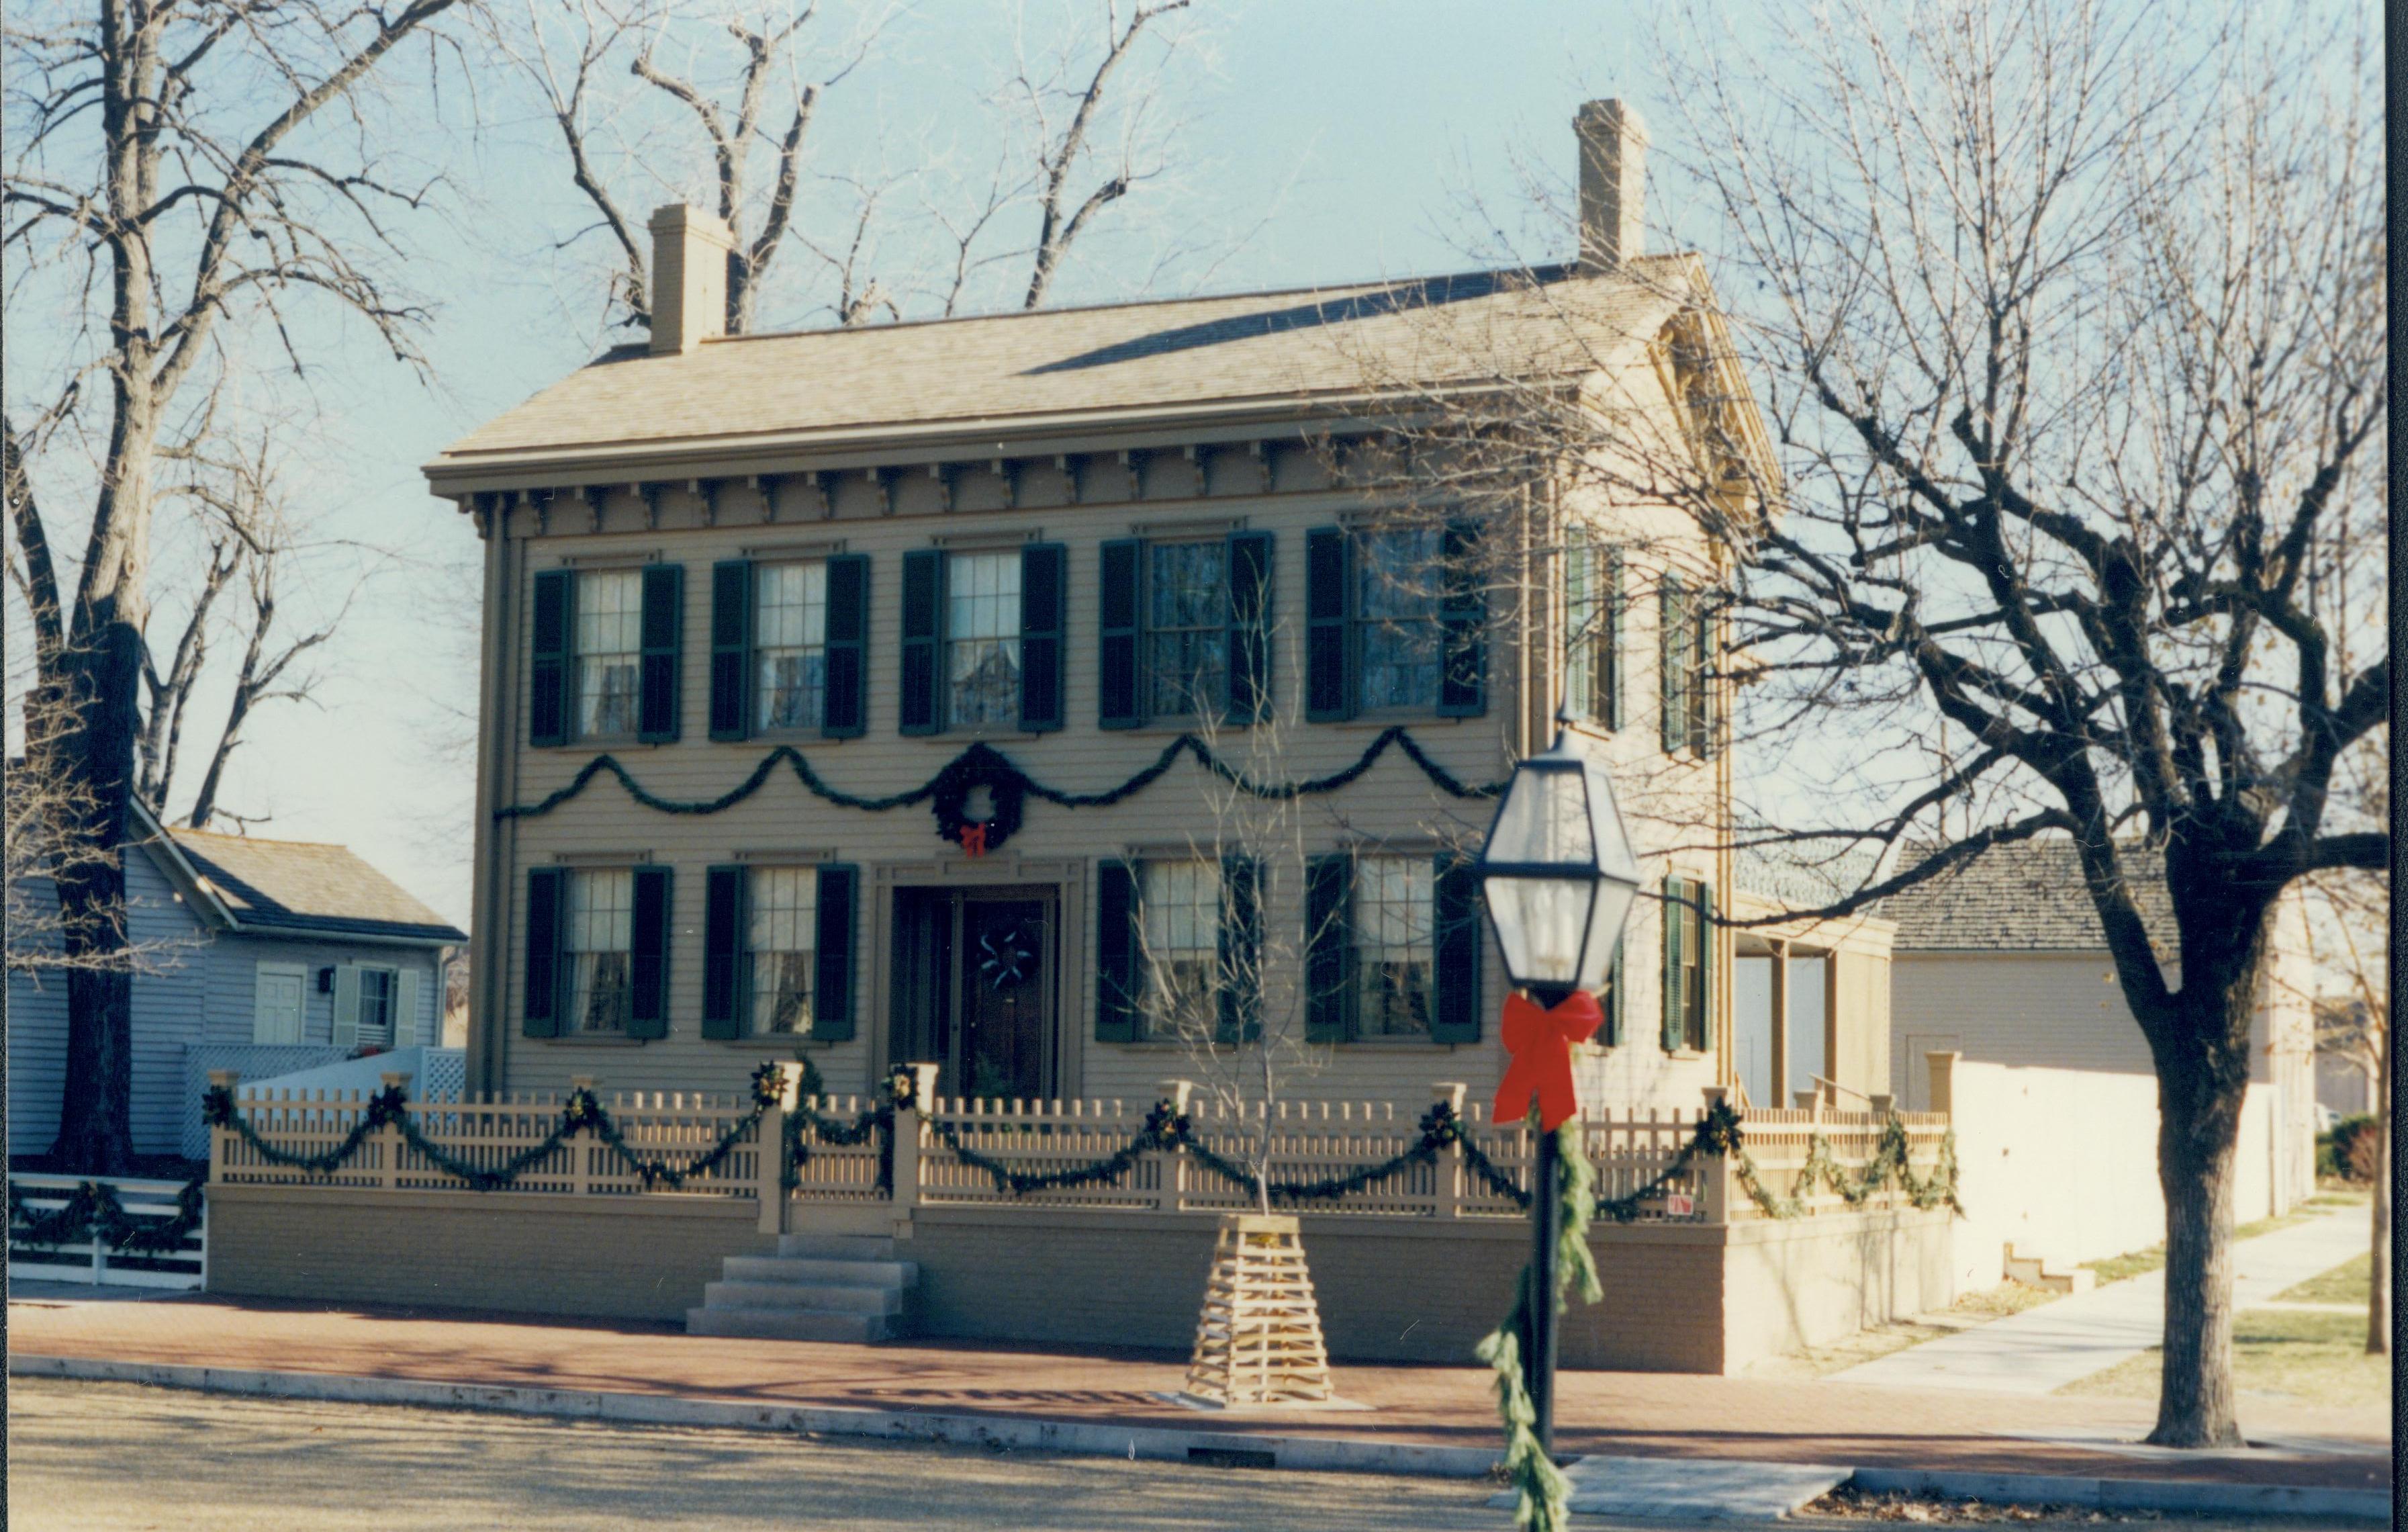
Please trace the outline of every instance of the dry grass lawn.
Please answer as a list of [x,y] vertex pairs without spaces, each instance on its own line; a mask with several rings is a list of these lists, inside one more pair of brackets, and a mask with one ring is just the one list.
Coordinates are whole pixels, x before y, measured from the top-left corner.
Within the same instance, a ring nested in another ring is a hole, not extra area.
[[[2300,1224],[2335,1209],[2365,1206],[2369,1196],[2365,1192],[2325,1190],[2295,1206],[2288,1212],[2236,1226],[2233,1233],[2234,1241],[2249,1238]],[[2124,1254],[2081,1263],[2096,1272],[2100,1286],[2162,1268],[2165,1258],[2163,1243]]]
[[[2364,1349],[2366,1324],[2363,1315],[2258,1309],[2243,1310],[2235,1318],[2234,1387],[2242,1393],[2278,1396],[2305,1404],[2342,1409],[2386,1410],[2390,1399],[2391,1371],[2388,1358],[2368,1354]],[[2057,1391],[2060,1394],[2156,1400],[2159,1391],[2161,1353],[2155,1348]]]
[[2280,1295],[2281,1301],[2329,1303],[2346,1303],[2363,1306],[2371,1303],[2371,1254],[2361,1254],[2351,1261],[2292,1287]]

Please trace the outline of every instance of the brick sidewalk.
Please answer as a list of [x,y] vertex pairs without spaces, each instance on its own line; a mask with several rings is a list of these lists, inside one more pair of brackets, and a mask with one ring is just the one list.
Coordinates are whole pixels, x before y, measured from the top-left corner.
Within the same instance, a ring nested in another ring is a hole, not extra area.
[[[858,1346],[689,1337],[663,1325],[526,1321],[497,1315],[234,1300],[194,1296],[136,1303],[15,1301],[7,1310],[10,1349],[40,1355],[807,1405],[1008,1416],[1461,1446],[1493,1445],[1499,1432],[1485,1368],[1340,1367],[1338,1392],[1367,1410],[1213,1413],[1186,1410],[1159,1397],[1181,1388],[1184,1359],[1169,1353],[1100,1351],[1073,1353],[960,1342]],[[1815,1381],[1731,1379],[1672,1374],[1562,1373],[1556,1410],[1558,1451],[2123,1478],[2167,1478],[2382,1490],[2391,1482],[2386,1423],[2359,1412],[2246,1402],[2243,1425],[2255,1435],[2363,1440],[2363,1455],[2139,1455],[2023,1439],[2010,1433],[2110,1431],[2129,1439],[2145,1432],[2151,1411],[2139,1402],[1874,1388]]]

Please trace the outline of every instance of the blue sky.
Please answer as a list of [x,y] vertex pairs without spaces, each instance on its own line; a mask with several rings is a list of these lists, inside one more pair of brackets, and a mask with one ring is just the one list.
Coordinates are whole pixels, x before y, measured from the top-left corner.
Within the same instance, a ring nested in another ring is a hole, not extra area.
[[[470,93],[450,88],[438,103],[396,80],[393,110],[427,124],[411,150],[452,180],[446,210],[412,224],[406,280],[436,308],[426,344],[431,383],[394,365],[359,327],[332,324],[301,336],[315,364],[293,480],[328,529],[394,553],[352,563],[366,571],[311,705],[279,704],[255,714],[223,800],[239,812],[272,816],[259,834],[349,843],[453,921],[467,921],[471,757],[440,748],[447,705],[473,708],[477,542],[464,517],[425,494],[418,467],[450,441],[583,362],[596,342],[594,241],[560,253],[552,244],[580,216],[550,124],[496,72]],[[1191,263],[1154,291],[1272,287],[1463,267],[1465,193],[1526,212],[1516,160],[1567,181],[1573,168],[1570,115],[1583,98],[1621,93],[1649,107],[1635,7],[1512,0],[1469,4],[1205,0],[1167,92],[1187,119],[1176,180],[1130,199],[1120,241],[1098,237],[1055,290],[1062,303],[1128,296],[1149,239],[1169,231],[1217,257]],[[871,64],[827,93],[814,129],[814,165],[824,173],[898,166],[929,147],[962,153],[966,108],[1010,39],[1004,6],[939,0],[899,19]],[[1544,221],[1513,241],[1529,259],[1569,255],[1571,231]],[[1031,9],[1032,35],[1057,12]]]

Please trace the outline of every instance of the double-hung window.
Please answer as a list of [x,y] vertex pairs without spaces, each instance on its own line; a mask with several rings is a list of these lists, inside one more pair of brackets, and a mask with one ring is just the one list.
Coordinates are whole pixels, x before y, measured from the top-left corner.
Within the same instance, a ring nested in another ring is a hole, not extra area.
[[707,1038],[728,1039],[761,1037],[833,1040],[851,1037],[856,868],[846,864],[810,866],[732,865],[707,870],[701,1033]]
[[1712,616],[1704,602],[1672,571],[1663,577],[1659,600],[1659,662],[1662,747],[1668,753],[1685,750],[1702,760],[1711,754],[1713,746],[1712,712]]
[[1668,1052],[1706,1052],[1712,1048],[1711,994],[1714,959],[1712,913],[1714,905],[1710,883],[1668,876],[1661,903],[1663,928],[1662,975],[1663,1048]]
[[383,966],[337,964],[333,970],[331,1038],[337,1047],[382,1048],[409,1046],[423,1040],[416,1016],[421,978],[417,972]]
[[394,1041],[398,977],[394,969],[383,967],[362,967],[359,973],[357,1022],[361,1042],[390,1046]]
[[953,553],[947,561],[943,676],[946,716],[954,725],[1009,724],[1018,718],[1023,657],[1020,634],[1021,561],[1015,552]]
[[1228,658],[1228,590],[1226,544],[1217,540],[1152,544],[1147,550],[1145,661],[1148,712],[1154,716],[1201,715],[1219,710],[1226,694]]
[[1106,1041],[1240,1041],[1257,1035],[1261,958],[1260,865],[1250,858],[1175,857],[1103,864],[1099,871],[1097,1038]]
[[1584,529],[1575,528],[1568,540],[1564,571],[1564,703],[1572,715],[1608,728],[1621,727],[1622,568],[1620,551],[1593,542]]
[[644,1039],[666,1036],[672,876],[666,866],[583,867],[539,866],[529,869],[525,910],[525,951],[522,978],[523,1031],[533,1037],[588,1036]]
[[752,662],[754,725],[760,731],[818,729],[824,722],[826,697],[828,567],[824,561],[765,564],[754,566]]
[[1484,710],[1486,615],[1477,527],[1467,520],[1361,529],[1326,528],[1310,532],[1306,540],[1306,716],[1313,722],[1331,722],[1374,713],[1431,712],[1443,717],[1476,716]]
[[1104,728],[1129,728],[1154,719],[1214,719],[1249,724],[1260,717],[1269,692],[1268,614],[1273,538],[1268,533],[1239,531],[1208,540],[1115,539],[1100,545],[1098,723]]
[[928,736],[949,728],[1016,727],[1033,732],[1059,729],[1064,723],[1063,626],[1065,614],[1065,551],[1060,544],[1025,544],[1010,551],[926,550],[903,555],[899,733]]
[[1364,851],[1315,857],[1308,864],[1305,906],[1305,978],[1308,1040],[1334,1043],[1383,1039],[1456,1043],[1477,1041],[1484,941],[1476,881],[1469,860],[1448,852],[1431,856]]
[[642,601],[639,570],[587,571],[578,579],[573,658],[576,733],[580,737],[605,738],[636,735],[640,685]]

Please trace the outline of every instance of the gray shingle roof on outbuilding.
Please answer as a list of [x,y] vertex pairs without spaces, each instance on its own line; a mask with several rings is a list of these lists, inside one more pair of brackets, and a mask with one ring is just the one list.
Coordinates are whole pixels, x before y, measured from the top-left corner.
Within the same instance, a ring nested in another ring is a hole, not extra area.
[[[1939,876],[1884,901],[1882,914],[1897,923],[1894,951],[2104,952],[2106,943],[2096,910],[2087,894],[2071,841],[2059,838],[1993,847],[1961,868]],[[2158,851],[2128,844],[2119,852],[2145,925],[2161,953],[2174,951],[2175,927]],[[1901,850],[1897,866],[1913,866],[1928,849],[1910,845]]]
[[169,827],[165,837],[242,929],[465,943],[466,936],[345,846],[251,838]]

